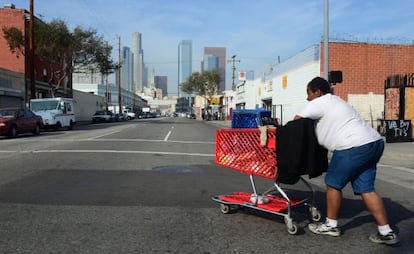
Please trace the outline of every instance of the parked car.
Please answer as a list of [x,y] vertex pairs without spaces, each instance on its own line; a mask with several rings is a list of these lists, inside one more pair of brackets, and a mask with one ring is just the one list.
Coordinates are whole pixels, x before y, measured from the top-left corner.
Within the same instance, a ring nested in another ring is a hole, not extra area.
[[25,108],[2,108],[0,111],[0,136],[4,136],[15,137],[19,134],[28,133],[33,133],[33,135],[39,135],[42,127],[43,129],[43,121],[42,117],[35,114],[29,109]]
[[94,115],[92,117],[92,123],[105,122],[113,122],[114,120],[114,115],[111,111],[101,110],[100,111],[96,111]]
[[141,112],[143,113],[138,114],[138,119],[141,119],[146,117],[146,116],[145,112]]
[[196,119],[196,114],[194,113],[188,113],[187,116],[187,118],[192,119]]
[[126,114],[122,113],[116,113],[114,116],[114,120],[117,121],[124,121],[128,120],[128,116]]
[[147,118],[157,118],[157,113],[155,112],[150,112],[147,114]]
[[157,117],[157,113],[153,112],[142,112],[142,113],[138,115],[139,120],[140,119],[145,118],[155,118]]

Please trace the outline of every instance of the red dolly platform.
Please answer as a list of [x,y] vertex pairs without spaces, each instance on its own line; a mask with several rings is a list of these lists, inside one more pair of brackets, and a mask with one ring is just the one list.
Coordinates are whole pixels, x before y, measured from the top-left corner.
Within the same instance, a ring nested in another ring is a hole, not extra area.
[[[308,198],[289,198],[287,194],[280,186],[278,182],[276,150],[276,128],[268,128],[263,134],[260,129],[254,128],[233,128],[229,129],[216,129],[216,149],[215,160],[216,164],[225,167],[242,172],[249,176],[253,192],[236,192],[214,196],[212,199],[220,204],[220,211],[226,214],[236,210],[241,207],[246,207],[274,214],[283,216],[289,234],[297,234],[298,228],[292,217],[292,207],[299,205],[304,205],[309,206],[309,211],[313,221],[319,221],[321,218],[321,214],[314,204],[315,198],[315,191],[307,181],[302,177],[298,178],[309,188],[311,194]],[[267,191],[258,194],[254,180],[254,176],[262,177],[274,180],[272,185]]]

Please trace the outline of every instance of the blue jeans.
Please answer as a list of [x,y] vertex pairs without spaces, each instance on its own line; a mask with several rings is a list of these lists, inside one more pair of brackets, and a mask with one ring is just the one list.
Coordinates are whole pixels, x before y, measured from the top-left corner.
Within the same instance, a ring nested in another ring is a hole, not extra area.
[[336,189],[341,190],[345,187],[347,183],[351,182],[354,193],[357,194],[371,192],[375,191],[376,166],[383,153],[384,147],[384,142],[382,139],[361,146],[343,150],[334,150],[325,178],[325,183],[329,186]]

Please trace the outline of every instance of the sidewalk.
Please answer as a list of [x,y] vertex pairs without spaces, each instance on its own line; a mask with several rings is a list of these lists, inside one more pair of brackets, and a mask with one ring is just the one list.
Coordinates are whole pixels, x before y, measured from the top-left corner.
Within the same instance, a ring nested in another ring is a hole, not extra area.
[[[396,143],[385,143],[385,147],[384,152],[382,159],[402,160],[407,161],[411,161],[414,165],[414,142],[400,142]],[[207,123],[215,126],[218,128],[231,128],[231,122],[230,120],[218,121],[213,120],[211,121],[204,121]]]

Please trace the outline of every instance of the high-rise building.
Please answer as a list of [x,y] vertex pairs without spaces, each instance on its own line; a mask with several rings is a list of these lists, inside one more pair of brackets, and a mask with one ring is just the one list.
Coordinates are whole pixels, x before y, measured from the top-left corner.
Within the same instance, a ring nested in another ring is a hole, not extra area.
[[178,96],[181,97],[187,97],[190,95],[186,94],[182,94],[181,89],[181,84],[186,82],[189,76],[190,77],[192,73],[192,41],[190,40],[181,40],[178,46]]
[[204,55],[203,58],[202,67],[202,71],[212,71],[214,70],[219,71],[219,59],[217,56],[211,55]]
[[137,94],[141,94],[143,90],[144,78],[144,71],[142,41],[142,37],[141,33],[137,32],[134,32],[132,36],[132,45],[131,49],[133,54],[133,91]]
[[221,81],[220,82],[218,91],[221,92],[225,90],[226,90],[226,48],[224,47],[205,47],[204,50],[204,55],[210,55],[214,56],[218,58],[218,73],[219,71]]
[[143,64],[143,68],[142,77],[143,82],[142,85],[144,87],[151,87],[151,82],[149,82],[150,78],[149,79],[149,75],[150,77],[148,67],[147,67],[144,62]]
[[122,48],[121,65],[121,87],[124,89],[132,92],[133,90],[133,62],[133,55],[129,47],[124,47]]
[[162,91],[163,96],[168,96],[167,89],[167,76],[154,76],[154,80],[155,88],[163,90]]

